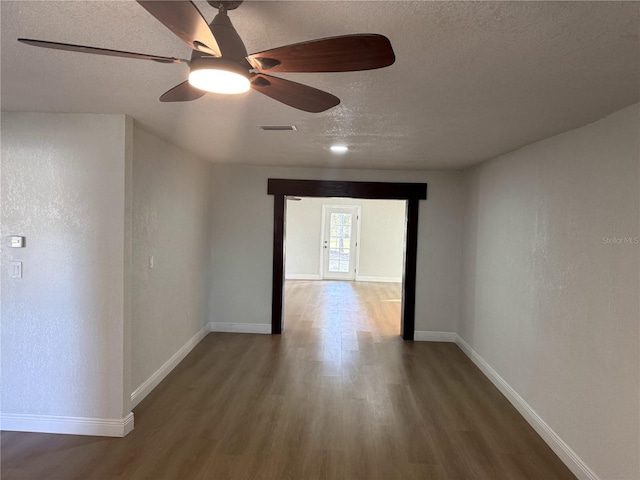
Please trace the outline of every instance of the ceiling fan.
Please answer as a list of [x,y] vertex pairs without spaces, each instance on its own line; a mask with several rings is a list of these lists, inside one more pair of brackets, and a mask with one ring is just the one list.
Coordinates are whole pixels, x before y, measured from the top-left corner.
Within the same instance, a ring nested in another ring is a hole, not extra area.
[[227,15],[227,11],[235,9],[244,1],[224,1],[206,0],[219,12],[209,25],[192,1],[138,1],[140,5],[193,49],[190,60],[23,38],[17,40],[23,43],[46,48],[154,61],[162,63],[182,63],[190,66],[189,78],[160,96],[162,102],[190,101],[201,97],[208,92],[227,94],[242,93],[251,88],[289,106],[312,113],[322,112],[339,104],[340,98],[312,87],[270,75],[273,72],[340,72],[368,70],[386,67],[394,63],[395,56],[389,40],[384,36],[376,34],[353,34],[319,39],[249,54]]

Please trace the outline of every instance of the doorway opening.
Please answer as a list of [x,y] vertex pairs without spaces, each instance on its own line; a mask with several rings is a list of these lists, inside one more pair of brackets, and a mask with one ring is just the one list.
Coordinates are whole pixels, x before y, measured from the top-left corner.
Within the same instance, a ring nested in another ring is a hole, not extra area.
[[406,200],[338,198],[288,197],[286,201],[285,238],[285,284],[283,324],[289,335],[298,335],[303,330],[328,329],[332,332],[341,331],[343,336],[355,336],[355,332],[368,332],[378,339],[400,335],[401,296],[405,234]]
[[406,340],[414,340],[416,281],[416,270],[418,243],[418,224],[419,200],[426,200],[427,184],[423,183],[346,182],[342,181],[291,180],[283,179],[268,179],[268,194],[274,195],[274,229],[272,295],[272,334],[281,334],[283,325],[283,316],[285,267],[286,197],[326,197],[406,200],[405,231],[405,239],[403,265],[401,323],[401,337]]

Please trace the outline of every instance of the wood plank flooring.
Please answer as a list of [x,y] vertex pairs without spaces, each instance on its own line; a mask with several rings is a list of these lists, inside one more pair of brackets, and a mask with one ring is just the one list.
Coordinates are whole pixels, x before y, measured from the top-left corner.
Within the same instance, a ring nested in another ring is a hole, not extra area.
[[405,342],[399,338],[400,285],[336,282],[288,282],[286,286],[285,329],[282,336],[210,333],[172,373],[135,410],[135,430],[124,439],[7,432],[1,437],[2,479],[215,479],[446,479],[547,480],[575,478],[502,395],[454,344]]

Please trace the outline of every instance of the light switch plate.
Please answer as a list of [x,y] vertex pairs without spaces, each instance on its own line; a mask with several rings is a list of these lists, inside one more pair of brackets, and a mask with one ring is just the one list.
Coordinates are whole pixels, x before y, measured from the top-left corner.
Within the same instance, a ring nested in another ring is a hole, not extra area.
[[22,262],[11,262],[11,278],[18,279],[22,278]]

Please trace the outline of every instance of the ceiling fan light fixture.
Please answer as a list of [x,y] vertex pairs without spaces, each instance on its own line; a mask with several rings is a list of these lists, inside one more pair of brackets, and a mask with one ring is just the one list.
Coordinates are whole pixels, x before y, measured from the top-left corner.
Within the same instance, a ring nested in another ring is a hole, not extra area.
[[203,58],[192,61],[189,77],[189,83],[194,87],[198,89],[213,93],[226,94],[238,94],[246,92],[250,89],[250,82],[248,76],[248,72],[237,63],[219,58]]
[[243,93],[249,90],[250,84],[248,79],[236,73],[218,69],[202,69],[190,73],[189,78],[189,83],[194,87],[211,93],[228,94],[236,94]]

